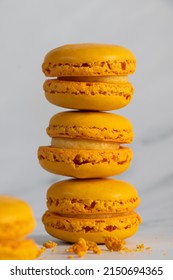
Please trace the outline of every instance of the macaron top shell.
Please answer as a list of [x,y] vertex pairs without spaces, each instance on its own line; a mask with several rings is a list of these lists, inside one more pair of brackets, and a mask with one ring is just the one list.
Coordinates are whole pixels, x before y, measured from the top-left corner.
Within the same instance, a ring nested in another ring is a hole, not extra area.
[[111,179],[103,178],[105,179],[90,179],[80,180],[72,179],[60,181],[54,184],[48,189],[47,194],[48,197],[60,198],[61,199],[65,198],[72,199],[74,198],[79,199],[87,199],[110,200],[127,200],[138,196],[136,189],[129,183],[123,181]]
[[33,216],[33,212],[31,207],[25,202],[21,200],[14,197],[6,196],[0,196],[0,225],[3,223],[9,223],[17,221],[23,221],[34,220]]
[[84,214],[89,213],[117,213],[131,211],[136,208],[140,201],[136,190],[131,184],[119,180],[109,179],[93,179],[79,180],[73,179],[61,181],[52,185],[47,192],[47,205],[49,210],[53,212],[64,213],[80,213]]
[[42,69],[46,76],[53,77],[73,75],[73,76],[94,75],[119,75],[117,74],[123,75],[130,74],[134,72],[136,67],[136,60],[132,52],[128,49],[124,47],[116,45],[102,44],[97,44],[88,43],[84,44],[76,44],[66,45],[56,48],[52,50],[45,56],[43,64]]
[[133,130],[131,122],[127,118],[114,114],[103,112],[90,112],[80,111],[68,111],[66,112],[62,112],[55,115],[50,119],[49,125],[47,129],[47,132],[50,137],[64,137],[73,138],[90,139],[104,141],[112,141],[122,143],[131,143],[133,139]]

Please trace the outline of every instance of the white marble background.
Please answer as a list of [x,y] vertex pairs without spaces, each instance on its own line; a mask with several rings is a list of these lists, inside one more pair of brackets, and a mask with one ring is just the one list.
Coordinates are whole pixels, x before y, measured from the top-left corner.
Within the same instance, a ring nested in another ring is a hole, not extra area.
[[[46,208],[45,203],[46,191],[50,184],[63,178],[48,173],[41,169],[37,161],[37,149],[39,145],[47,145],[50,141],[45,131],[50,117],[58,111],[64,110],[49,104],[44,97],[42,86],[44,78],[40,68],[45,54],[54,47],[69,43],[93,42],[117,44],[125,46],[133,51],[137,59],[137,71],[130,79],[135,87],[135,94],[133,100],[129,106],[115,112],[129,118],[134,125],[135,139],[132,145],[134,152],[134,159],[130,169],[117,178],[131,182],[138,190],[141,200],[141,204],[138,211],[143,218],[143,222],[138,233],[128,241],[129,246],[142,243],[152,247],[151,254],[142,253],[123,255],[116,253],[108,254],[104,253],[100,257],[90,254],[88,258],[137,259],[173,259],[173,153],[173,87],[173,0],[147,0],[143,1],[135,0],[89,0],[85,1],[77,0],[70,1],[64,0],[32,0],[28,1],[20,0],[13,1],[7,0],[0,0],[0,77],[1,81],[0,100],[0,193],[14,195],[26,200],[31,204],[38,222],[38,226],[33,236],[39,243],[50,238],[46,234],[40,221],[41,216]],[[62,244],[54,255],[45,253],[42,258],[53,258],[57,259],[66,258],[63,250],[67,246]]]

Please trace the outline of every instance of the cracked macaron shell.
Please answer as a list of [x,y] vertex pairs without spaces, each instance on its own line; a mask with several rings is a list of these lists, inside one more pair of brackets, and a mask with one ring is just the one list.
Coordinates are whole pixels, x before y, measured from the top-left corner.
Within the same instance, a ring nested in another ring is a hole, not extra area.
[[90,139],[102,141],[112,141],[120,143],[131,143],[134,137],[132,125],[130,121],[126,118],[122,116],[110,113],[104,112],[96,112],[74,111],[68,111],[66,112],[62,112],[55,115],[50,119],[49,125],[47,129],[47,134],[51,137],[62,137]]
[[79,180],[73,179],[61,181],[54,184],[48,189],[47,194],[47,204],[48,210],[55,213],[66,214],[98,214],[105,213],[107,214],[128,212],[133,210],[139,205],[140,201],[139,197],[135,188],[131,184],[119,180],[109,179],[93,179]]
[[84,44],[74,44],[61,46],[52,50],[45,55],[44,61],[42,65],[42,69],[45,75],[49,77],[70,76],[79,76],[118,75],[124,75],[131,74],[135,71],[136,67],[136,60],[132,52],[128,49],[124,47],[116,45],[102,44],[91,44],[88,43]]
[[36,222],[34,218],[32,209],[29,204],[17,198],[9,196],[0,196],[0,239],[15,239],[20,238],[25,236],[33,231],[36,225]]
[[113,176],[121,173],[128,169],[133,156],[133,153],[131,149],[127,147],[121,147],[115,150],[96,150],[62,149],[56,148],[49,146],[41,146],[38,150],[38,157],[40,165],[46,170],[52,173],[66,176],[70,176],[83,179],[86,178],[99,178]]

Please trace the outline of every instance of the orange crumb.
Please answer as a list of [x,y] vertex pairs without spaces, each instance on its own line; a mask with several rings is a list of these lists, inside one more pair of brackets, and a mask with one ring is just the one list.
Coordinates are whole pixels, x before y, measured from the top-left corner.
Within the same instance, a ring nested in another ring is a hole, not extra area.
[[123,251],[126,253],[141,252],[145,251],[144,250],[144,249],[148,251],[149,254],[151,251],[151,247],[145,247],[144,244],[139,244],[135,246],[137,247],[136,248],[130,249],[126,247],[123,248]]
[[141,252],[144,248],[144,244],[138,244],[137,246],[136,244],[136,250],[137,248],[140,252],[141,249]]
[[88,249],[86,250],[91,251],[96,254],[101,254],[102,252],[99,246],[94,242],[90,241],[86,241],[86,245],[88,246]]
[[70,259],[74,259],[74,256],[70,255],[67,257]]
[[136,251],[136,249],[129,249],[128,247],[124,247],[123,250],[125,253],[131,253]]
[[48,242],[43,243],[43,247],[48,248],[53,248],[57,246],[58,244],[57,243],[52,241],[48,241]]
[[151,250],[151,247],[147,247],[144,249],[148,250]]
[[139,244],[135,246],[137,247],[136,248],[130,249],[126,247],[123,248],[123,251],[126,253],[143,252],[145,248],[144,249],[144,244]]
[[42,253],[47,249],[45,247],[41,247],[40,249],[40,253]]
[[136,245],[136,247],[131,249],[125,246],[125,242],[124,240],[120,240],[116,238],[112,237],[105,237],[104,242],[105,240],[105,245],[109,250],[109,251],[113,252],[111,251],[119,251],[121,253],[126,253],[143,252],[145,248],[146,251],[147,249],[149,254],[151,251],[151,247],[146,247],[146,249],[143,243],[141,244]]
[[75,253],[76,254],[80,257],[84,256],[87,252],[88,251],[92,251],[92,252],[97,254],[101,254],[101,250],[97,244],[95,242],[87,241],[83,238],[80,238],[78,242],[74,244],[70,247],[67,250],[67,252]]
[[109,249],[109,251],[113,252],[111,251],[119,251],[123,249],[125,244],[125,241],[112,237],[105,237],[104,242],[105,242],[105,246]]
[[87,250],[86,241],[82,238],[80,238],[78,242],[74,244],[70,247],[67,249],[67,252],[75,253],[76,254],[80,257],[84,256],[86,254]]

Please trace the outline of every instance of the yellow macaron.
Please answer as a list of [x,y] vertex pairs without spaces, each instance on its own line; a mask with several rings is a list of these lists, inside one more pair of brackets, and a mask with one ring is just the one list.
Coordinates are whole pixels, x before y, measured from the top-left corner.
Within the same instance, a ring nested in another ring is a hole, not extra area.
[[51,146],[41,146],[38,150],[38,158],[40,163],[43,168],[52,173],[79,178],[94,178],[111,176],[122,173],[124,171],[129,167],[132,157],[132,150],[128,147],[120,145],[126,143],[131,143],[133,139],[133,129],[131,123],[127,118],[114,114],[102,112],[68,111],[66,112],[62,112],[57,114],[51,118],[47,132],[52,139]]
[[70,45],[65,45],[52,50],[45,56],[42,68],[45,75],[52,78],[47,80],[46,80],[43,87],[45,92],[45,95],[49,102],[62,107],[83,110],[112,110],[121,108],[127,105],[131,100],[133,95],[134,89],[132,85],[128,80],[128,75],[134,73],[136,66],[136,60],[132,52],[128,49],[121,46],[104,44],[72,44]]
[[73,179],[61,181],[52,185],[47,192],[47,205],[48,209],[43,216],[42,220],[46,230],[50,235],[68,242],[76,242],[81,237],[87,240],[93,241],[97,243],[104,243],[104,238],[109,237],[115,237],[120,239],[124,239],[129,237],[136,233],[138,226],[141,222],[141,218],[134,210],[140,202],[140,200],[136,190],[131,184],[117,180],[103,178],[105,179],[91,179],[81,180]]
[[22,200],[14,197],[8,196],[0,196],[0,239],[18,239],[27,235],[33,231],[36,225],[36,222],[34,218],[32,209],[29,204]]
[[34,259],[39,256],[40,250],[36,243],[30,239],[25,239],[26,235],[30,234],[34,229],[36,225],[36,221],[35,221],[32,209],[29,204],[22,200],[15,197],[7,196],[0,196],[0,260],[15,259],[15,260],[22,259]]

